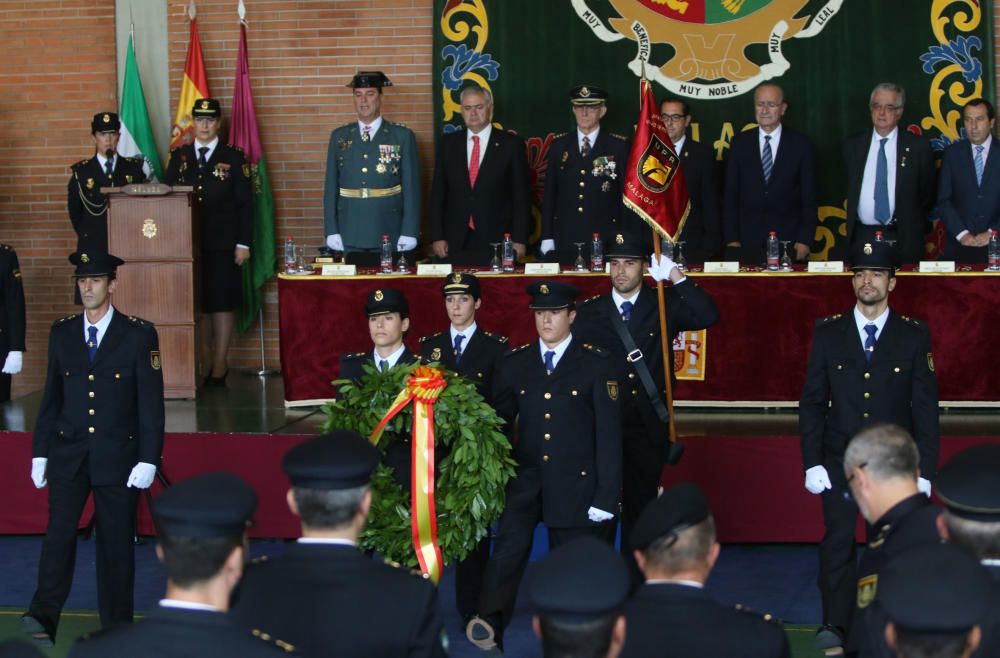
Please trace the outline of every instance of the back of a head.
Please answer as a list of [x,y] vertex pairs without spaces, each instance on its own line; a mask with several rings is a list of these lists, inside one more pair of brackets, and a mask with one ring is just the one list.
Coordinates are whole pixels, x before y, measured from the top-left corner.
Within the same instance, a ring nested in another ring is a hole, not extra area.
[[844,459],[845,470],[862,469],[876,481],[881,482],[899,478],[916,482],[919,472],[919,451],[913,439],[905,429],[891,424],[876,424],[865,429],[852,438],[848,445]]
[[690,574],[695,571],[707,577],[710,567],[709,558],[716,541],[715,524],[703,491],[693,482],[682,482],[665,491],[656,499],[650,502],[640,515],[630,537],[631,546],[641,551],[645,562],[643,569],[648,578],[669,578],[679,573]]
[[950,542],[966,548],[981,559],[1000,560],[1000,444],[982,444],[958,453],[942,466],[935,481],[935,491],[946,507],[945,516]]

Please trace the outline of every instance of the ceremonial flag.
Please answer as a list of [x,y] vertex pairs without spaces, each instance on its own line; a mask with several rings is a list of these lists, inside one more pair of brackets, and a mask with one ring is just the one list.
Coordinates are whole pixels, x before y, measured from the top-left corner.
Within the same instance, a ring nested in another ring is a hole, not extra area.
[[275,272],[274,202],[258,129],[250,81],[244,3],[240,0],[239,4],[240,26],[240,39],[234,87],[230,136],[230,145],[241,148],[251,171],[254,229],[254,242],[251,257],[243,269],[243,306],[237,321],[238,330],[243,333],[249,328],[261,307],[262,288]]
[[125,67],[120,109],[121,134],[117,149],[119,154],[129,157],[141,157],[144,161],[144,170],[148,179],[157,180],[162,177],[162,169],[147,111],[147,107],[134,52],[134,34],[130,32]]
[[210,97],[206,71],[202,54],[199,35],[196,20],[196,10],[193,0],[189,4],[188,12],[189,18],[189,45],[185,63],[177,109],[172,130],[170,148],[173,149],[193,141],[191,110],[197,100]]
[[623,202],[635,212],[658,234],[673,243],[682,230],[690,209],[689,196],[680,161],[674,149],[658,110],[656,101],[649,81],[644,78],[640,81],[641,108],[623,187]]

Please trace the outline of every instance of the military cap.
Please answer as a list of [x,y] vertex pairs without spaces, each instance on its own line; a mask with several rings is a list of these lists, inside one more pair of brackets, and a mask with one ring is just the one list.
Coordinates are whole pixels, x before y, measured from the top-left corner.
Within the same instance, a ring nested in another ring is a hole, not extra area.
[[152,506],[152,512],[158,531],[168,535],[197,538],[232,537],[241,535],[250,524],[250,520],[257,505],[257,497],[252,487],[236,475],[224,472],[199,475],[171,486],[156,498]]
[[630,536],[630,543],[633,548],[642,550],[659,540],[672,535],[676,538],[676,534],[705,520],[710,514],[708,503],[701,488],[693,482],[682,482],[665,491],[645,507],[641,513]]
[[368,297],[365,308],[366,314],[370,316],[385,314],[393,312],[398,312],[404,318],[408,317],[409,313],[409,307],[408,302],[401,290],[390,288],[380,288],[371,292]]
[[992,580],[986,570],[970,552],[951,544],[931,544],[910,549],[898,555],[883,568],[878,578],[876,599],[899,630],[912,634],[945,636],[965,633],[981,620],[989,605],[991,594]]
[[605,258],[633,258],[645,260],[650,252],[650,248],[647,242],[633,233],[623,233],[619,232],[612,235],[605,240]]
[[874,270],[886,270],[892,273],[897,268],[896,256],[889,243],[881,240],[874,240],[869,242],[858,242],[852,247],[851,256],[851,270],[869,269]]
[[193,118],[204,117],[212,117],[217,118],[221,116],[221,106],[218,100],[210,98],[203,98],[195,101],[192,111]]
[[580,85],[573,88],[569,91],[572,105],[600,105],[605,103],[608,97],[608,92],[602,88],[591,85]]
[[307,440],[289,450],[283,458],[283,469],[294,487],[325,490],[335,490],[355,488],[368,484],[379,461],[379,452],[370,442],[354,431],[346,430],[337,430]]
[[391,82],[383,72],[379,71],[359,71],[353,76],[352,80],[347,86],[355,89],[362,88],[379,88],[393,86]]
[[121,126],[118,114],[111,112],[102,112],[94,115],[91,125],[92,133],[105,132],[119,132]]
[[467,294],[478,300],[480,297],[480,284],[478,279],[475,275],[468,273],[454,273],[447,276],[442,288],[442,292],[444,296],[455,294]]
[[972,520],[988,522],[1000,522],[1000,444],[982,444],[965,450],[955,455],[940,469],[934,482],[935,492],[951,513],[956,516]]
[[579,623],[603,617],[618,611],[627,598],[629,586],[628,570],[620,554],[607,544],[593,537],[585,536],[559,546],[536,563],[529,576],[528,591],[530,601],[539,613],[555,620],[572,623]]
[[526,286],[526,291],[532,298],[529,304],[529,308],[537,310],[555,310],[573,307],[577,298],[580,293],[579,289],[571,285],[555,281],[539,281]]
[[68,259],[70,263],[76,266],[73,277],[105,276],[114,276],[117,268],[126,262],[121,259],[105,252],[75,252],[70,255]]

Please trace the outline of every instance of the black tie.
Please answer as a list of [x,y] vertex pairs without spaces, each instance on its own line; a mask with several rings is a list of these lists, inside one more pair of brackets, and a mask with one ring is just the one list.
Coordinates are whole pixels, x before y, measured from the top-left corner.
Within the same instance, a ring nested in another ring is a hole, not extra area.
[[379,363],[379,368],[380,372],[386,372],[389,368],[389,362],[386,360],[380,360]]
[[466,337],[461,334],[457,334],[454,339],[454,348],[455,362],[457,366],[461,360],[462,354],[462,343]]
[[113,157],[106,158],[105,169],[106,176],[110,179],[112,178],[114,168]]
[[88,338],[87,342],[88,352],[88,358],[91,365],[94,362],[98,348],[97,336],[98,330],[96,326],[90,326],[88,329]]
[[204,168],[207,164],[207,160],[206,155],[209,150],[209,147],[203,146],[198,148],[199,154],[199,165]]

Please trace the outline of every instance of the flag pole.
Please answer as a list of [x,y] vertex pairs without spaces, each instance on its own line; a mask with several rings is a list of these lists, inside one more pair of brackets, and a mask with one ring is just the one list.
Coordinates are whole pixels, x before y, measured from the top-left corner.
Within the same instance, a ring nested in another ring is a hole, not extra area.
[[[677,440],[673,406],[673,395],[671,377],[674,366],[673,361],[667,362],[670,353],[668,340],[672,340],[667,331],[666,301],[663,281],[659,280],[657,284],[657,293],[659,317],[661,344],[661,351],[664,362],[664,383],[666,395],[666,403],[668,415],[668,438],[671,445],[668,455],[667,462],[674,464],[681,455],[677,454],[672,460]],[[651,229],[653,238],[655,258],[658,264],[661,256],[661,239],[655,229]]]

